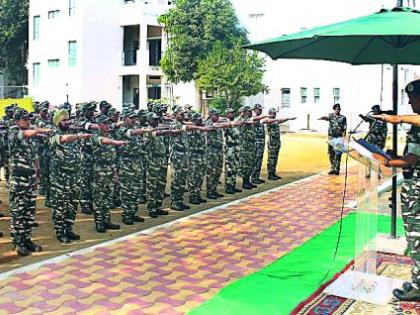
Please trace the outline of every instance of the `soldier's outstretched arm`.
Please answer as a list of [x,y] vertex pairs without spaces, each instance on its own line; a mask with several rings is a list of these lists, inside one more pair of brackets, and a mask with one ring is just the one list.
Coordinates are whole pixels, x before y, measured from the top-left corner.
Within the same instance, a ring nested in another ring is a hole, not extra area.
[[34,129],[26,130],[22,132],[24,138],[29,138],[41,135],[44,135],[52,131],[51,129],[45,128],[36,128]]
[[131,130],[131,133],[129,133],[133,136],[137,136],[142,135],[146,133],[151,133],[157,130],[153,128],[139,128],[141,129],[137,129]]
[[329,121],[329,117],[327,116],[323,116],[319,118],[318,119],[318,120],[322,120]]
[[388,159],[381,155],[374,153],[373,155],[376,159],[380,161],[380,163],[387,167],[407,168],[416,165],[420,159],[420,155],[413,154],[411,153],[403,157],[394,159]]
[[405,123],[417,126],[420,126],[420,115],[371,115],[371,117],[387,122],[392,124],[396,124]]
[[101,137],[101,144],[105,145],[122,146],[126,145],[129,143],[126,141],[116,140],[104,137]]
[[252,120],[255,121],[259,121],[268,117],[267,115],[259,115],[261,116],[252,117],[251,121]]
[[92,135],[90,134],[78,134],[74,135],[63,135],[59,136],[59,140],[61,144],[70,143],[74,142],[80,139],[87,139],[92,137]]

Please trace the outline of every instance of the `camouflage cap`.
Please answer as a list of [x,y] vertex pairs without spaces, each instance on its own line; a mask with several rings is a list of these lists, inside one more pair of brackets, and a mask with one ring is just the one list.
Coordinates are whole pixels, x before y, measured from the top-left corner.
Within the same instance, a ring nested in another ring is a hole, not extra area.
[[172,110],[174,115],[178,114],[183,112],[183,108],[180,106],[174,106]]
[[143,109],[139,109],[138,112],[138,116],[142,118],[148,117],[147,116],[148,111]]
[[162,109],[160,104],[153,104],[152,109],[153,112],[157,114],[157,113],[161,113]]
[[108,122],[112,122],[112,120],[106,115],[99,115],[96,119],[96,123],[101,124],[107,123]]
[[124,109],[121,114],[121,117],[126,118],[134,118],[138,117],[138,115],[136,111],[129,109]]
[[188,110],[186,109],[190,109],[193,107],[189,104],[186,104],[184,105],[184,109]]
[[50,106],[49,102],[44,102],[40,103],[38,107],[39,111],[42,111],[50,109],[49,108],[49,104]]
[[30,117],[28,111],[22,108],[16,108],[15,112],[14,113],[14,120],[18,120],[28,118]]
[[12,104],[7,106],[6,105],[5,110],[6,112],[11,111],[13,112],[14,111],[18,108],[17,104]]
[[53,124],[56,126],[58,126],[60,122],[64,119],[69,119],[69,114],[67,110],[65,109],[59,109],[55,111],[53,117]]
[[408,84],[405,89],[405,91],[408,95],[412,95],[415,96],[420,95],[420,79],[413,81]]
[[99,107],[100,109],[103,108],[108,108],[108,109],[112,107],[112,105],[106,101],[104,100],[99,103]]
[[159,119],[159,116],[154,112],[151,112],[147,113],[147,119]]
[[109,115],[115,115],[119,113],[115,108],[111,107],[108,112]]
[[193,121],[202,120],[203,118],[201,114],[196,112],[194,112],[191,116],[191,118]]
[[215,115],[219,116],[217,115],[220,115],[219,111],[216,109],[212,108],[210,109],[209,110],[209,116]]
[[337,103],[333,105],[333,109],[335,110],[336,109],[341,109],[341,107],[339,103]]
[[96,102],[87,102],[89,103],[84,103],[81,108],[82,112],[86,112],[92,110],[96,110],[96,106],[97,106]]
[[58,108],[63,109],[67,109],[65,110],[71,111],[72,107],[72,105],[70,103],[66,102],[64,103],[59,105]]
[[261,104],[255,104],[253,109],[256,110],[257,109],[261,109],[262,111],[263,107]]
[[270,108],[268,112],[269,114],[273,113],[277,113],[278,112],[276,108]]
[[240,112],[252,111],[250,110],[252,110],[251,107],[252,106],[246,105],[241,107]]

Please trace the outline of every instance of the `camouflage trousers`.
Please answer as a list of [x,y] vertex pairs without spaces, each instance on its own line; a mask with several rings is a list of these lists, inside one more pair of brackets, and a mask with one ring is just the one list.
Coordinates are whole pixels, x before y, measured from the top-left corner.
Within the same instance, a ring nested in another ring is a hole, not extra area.
[[420,288],[420,176],[416,176],[411,179],[407,179],[403,181],[401,192],[401,212],[404,224],[404,228],[409,250],[410,248],[410,255],[414,263],[412,270],[412,283],[418,288]]
[[209,148],[207,155],[207,166],[206,175],[207,193],[215,193],[223,170],[223,148]]
[[187,181],[188,163],[187,158],[187,154],[178,152],[179,153],[173,153],[171,157],[171,174],[172,178],[171,183],[171,200],[173,205],[175,205],[183,202],[183,198],[186,185]]
[[225,186],[231,186],[235,187],[236,185],[236,178],[238,173],[239,165],[239,150],[238,146],[231,146],[229,147],[225,147]]
[[124,160],[121,160],[119,166],[119,180],[121,188],[121,198],[122,218],[130,220],[137,213],[138,209],[138,198],[140,189],[139,185],[138,176],[140,176],[138,165],[138,161],[134,159],[128,159]]
[[55,230],[57,235],[62,235],[72,231],[76,216],[76,208],[78,196],[78,188],[79,184],[78,177],[70,170],[68,171],[59,171],[51,173],[51,182],[50,193],[52,209],[52,217]]
[[333,147],[330,145],[328,145],[328,153],[331,169],[331,170],[335,172],[339,172],[340,171],[341,159],[342,153],[335,151]]
[[156,209],[162,206],[165,191],[166,181],[166,176],[167,164],[165,164],[167,161],[166,157],[149,157],[148,161],[147,176],[147,206],[148,210]]
[[146,158],[142,158],[139,163],[139,201],[142,200],[146,200],[147,198],[146,190],[147,186],[147,182],[146,178],[147,174],[147,162]]
[[204,153],[197,153],[191,152],[189,160],[189,170],[188,185],[188,189],[190,193],[191,198],[195,198],[200,197],[200,194],[206,173],[206,162]]
[[82,158],[81,174],[80,185],[80,200],[81,208],[82,212],[93,212],[93,196],[92,192],[93,174],[93,164],[92,157],[84,155]]
[[251,175],[254,168],[255,150],[255,143],[253,142],[248,141],[248,142],[242,144],[241,146],[239,159],[240,165],[240,173],[241,177],[245,180],[249,180]]
[[94,219],[96,224],[103,225],[111,221],[111,216],[110,211],[113,207],[113,171],[111,167],[102,167],[95,164],[94,171],[93,192],[94,198],[93,203]]
[[49,200],[49,196],[50,178],[49,179],[50,173],[49,168],[50,160],[50,156],[48,148],[41,148],[38,153],[39,169],[39,174],[40,178],[39,185],[39,194],[46,196],[46,200]]
[[279,153],[281,146],[280,142],[278,145],[268,145],[268,151],[267,170],[268,174],[272,174],[272,175],[276,173],[278,160],[279,156]]
[[11,213],[11,237],[14,244],[20,246],[24,245],[25,241],[31,239],[32,226],[35,221],[36,195],[36,174],[28,176],[15,176],[13,173],[10,177],[9,201]]
[[256,181],[260,178],[262,165],[265,147],[265,141],[257,141],[256,144],[255,156],[254,161],[254,168],[252,172],[251,177],[252,181]]

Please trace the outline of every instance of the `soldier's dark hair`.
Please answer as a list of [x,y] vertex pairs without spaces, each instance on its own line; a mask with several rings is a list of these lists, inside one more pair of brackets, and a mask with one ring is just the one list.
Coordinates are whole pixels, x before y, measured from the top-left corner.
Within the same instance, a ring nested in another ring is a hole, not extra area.
[[333,110],[338,109],[336,108],[341,109],[341,107],[339,103],[333,105]]

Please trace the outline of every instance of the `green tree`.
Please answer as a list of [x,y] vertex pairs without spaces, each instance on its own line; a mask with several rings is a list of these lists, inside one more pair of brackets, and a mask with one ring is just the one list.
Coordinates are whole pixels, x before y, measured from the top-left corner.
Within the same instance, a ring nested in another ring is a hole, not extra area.
[[27,72],[25,66],[27,54],[28,38],[28,26],[29,0],[0,0],[0,67],[7,70],[9,81],[15,85],[23,85],[27,83]]
[[201,89],[209,91],[214,91],[215,97],[214,103],[215,107],[231,107],[237,109],[241,106],[244,97],[255,95],[262,92],[267,93],[268,87],[262,83],[265,63],[263,59],[259,57],[257,53],[248,51],[241,48],[241,43],[237,42],[232,48],[227,48],[220,42],[216,42],[211,52],[206,59],[200,61],[198,65],[197,78],[197,86]]

